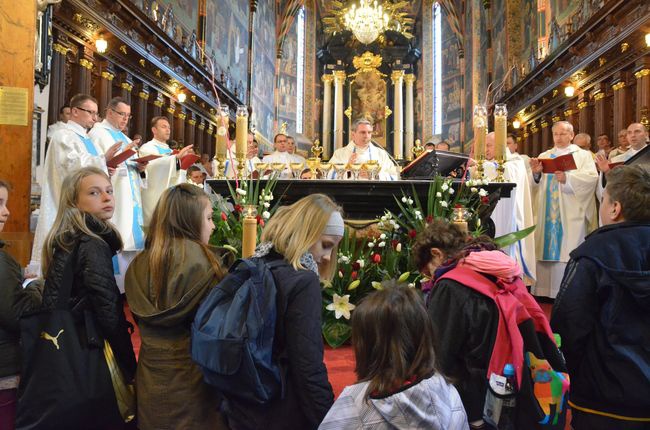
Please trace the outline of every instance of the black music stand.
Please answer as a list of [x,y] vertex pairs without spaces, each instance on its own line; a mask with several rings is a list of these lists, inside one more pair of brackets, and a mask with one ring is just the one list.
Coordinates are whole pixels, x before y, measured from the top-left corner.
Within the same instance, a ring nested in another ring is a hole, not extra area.
[[444,176],[455,176],[460,177],[469,157],[469,155],[452,152],[433,149],[422,153],[419,157],[414,160],[403,169],[401,175],[402,179],[428,179],[432,178],[437,174]]

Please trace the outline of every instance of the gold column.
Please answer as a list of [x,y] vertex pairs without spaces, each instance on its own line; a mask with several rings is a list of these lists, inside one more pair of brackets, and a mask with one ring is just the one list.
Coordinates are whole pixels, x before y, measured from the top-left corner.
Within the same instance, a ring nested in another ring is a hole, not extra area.
[[414,142],[414,98],[413,93],[414,83],[416,79],[414,74],[406,74],[404,78],[406,85],[406,106],[405,143],[405,155],[407,160],[412,160],[413,156],[412,150]]
[[322,131],[322,135],[323,159],[329,159],[331,154],[330,147],[331,149],[331,114],[332,92],[332,83],[335,77],[331,74],[325,74],[321,77],[324,85],[323,102]]
[[393,130],[394,134],[393,151],[393,155],[395,159],[403,159],[403,135],[404,131],[403,116],[403,94],[404,70],[397,70],[392,72],[391,76],[391,80],[394,86],[394,106],[393,111],[394,125]]
[[343,106],[344,100],[343,87],[346,77],[345,71],[340,70],[333,72],[335,88],[334,103],[334,143],[333,147],[336,149],[341,148],[345,146],[343,142],[343,120],[344,110]]

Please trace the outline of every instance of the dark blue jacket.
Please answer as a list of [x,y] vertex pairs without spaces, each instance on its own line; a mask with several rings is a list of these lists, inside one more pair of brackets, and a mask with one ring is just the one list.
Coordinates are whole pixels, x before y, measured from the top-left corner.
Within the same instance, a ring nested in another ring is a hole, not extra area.
[[565,272],[560,291],[555,301],[551,322],[553,330],[561,335],[563,351],[571,379],[571,401],[576,407],[634,418],[650,418],[650,223],[629,223],[625,222],[602,227],[587,237],[585,242],[573,251]]

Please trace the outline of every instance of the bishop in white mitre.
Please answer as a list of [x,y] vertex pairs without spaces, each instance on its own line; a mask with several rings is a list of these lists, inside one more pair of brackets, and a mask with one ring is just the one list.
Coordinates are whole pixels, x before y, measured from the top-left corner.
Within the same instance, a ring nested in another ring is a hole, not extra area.
[[539,160],[534,158],[530,161],[533,179],[530,186],[537,189],[537,225],[535,238],[537,261],[537,284],[532,288],[535,295],[556,298],[570,252],[583,242],[596,216],[595,191],[598,175],[592,154],[571,143],[574,136],[572,125],[564,120],[553,124],[553,138],[555,146],[539,155],[539,159],[554,158],[571,153],[577,168],[573,170],[546,174],[542,173],[543,166]]
[[[352,126],[352,141],[346,146],[336,150],[329,161],[333,164],[345,164],[364,163],[370,160],[376,160],[380,167],[378,178],[387,181],[400,179],[395,163],[384,149],[372,142],[373,125],[367,119],[357,119]],[[334,171],[331,175],[335,175]]]
[[[495,224],[495,236],[499,236],[522,230],[534,225],[531,191],[528,174],[524,160],[517,154],[513,154],[506,147],[506,161],[504,165],[504,181],[516,184],[510,198],[500,198],[491,216]],[[536,278],[535,236],[532,232],[527,237],[503,250],[518,262],[525,276],[524,280],[527,285],[532,285]],[[497,176],[497,163],[495,159],[495,133],[491,132],[486,136],[485,145],[484,178],[494,182]],[[470,170],[473,179],[476,179],[476,168]]]
[[30,263],[28,271],[34,275],[41,275],[41,257],[43,245],[57,215],[62,183],[67,174],[84,167],[95,166],[107,172],[106,160],[112,158],[118,148],[114,147],[103,150],[94,144],[87,134],[87,129],[93,126],[97,117],[98,109],[96,100],[90,96],[81,94],[72,98],[70,103],[71,109],[69,121],[53,133],[44,162],[41,186],[41,202]]
[[175,155],[167,143],[171,133],[171,129],[169,121],[166,117],[160,116],[152,119],[151,124],[151,130],[153,134],[153,139],[142,145],[139,152],[140,157],[154,155],[159,157],[148,162],[146,168],[147,185],[142,190],[142,202],[144,226],[148,226],[155,207],[163,192],[170,187],[185,182],[185,175],[180,166],[180,160],[191,151],[192,145],[185,146]]
[[[114,271],[117,284],[122,293],[124,289],[124,276],[130,263],[138,252],[144,248],[143,216],[141,190],[144,184],[139,172],[145,170],[146,164],[133,161],[138,157],[137,150],[134,155],[117,166],[115,172],[111,178],[114,192],[115,204],[115,211],[111,221],[117,228],[123,241],[123,250],[114,257]],[[105,151],[114,145],[119,144],[119,153],[128,149],[138,149],[124,133],[131,115],[131,108],[122,98],[116,97],[109,102],[103,121],[95,124],[88,134],[92,141],[100,150]]]

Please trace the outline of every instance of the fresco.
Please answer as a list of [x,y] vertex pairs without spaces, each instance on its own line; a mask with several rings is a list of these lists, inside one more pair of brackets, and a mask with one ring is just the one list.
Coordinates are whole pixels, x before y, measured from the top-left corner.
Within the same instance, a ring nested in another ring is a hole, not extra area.
[[206,54],[211,58],[215,65],[215,74],[217,78],[224,86],[237,95],[240,100],[246,100],[246,83],[248,72],[247,58],[248,52],[248,20],[249,12],[248,8],[244,3],[237,0],[206,0]]
[[493,68],[492,72],[494,81],[498,83],[502,81],[508,69],[507,64],[508,55],[507,50],[507,45],[505,21],[506,11],[506,0],[493,0],[491,9],[493,26],[492,35],[492,44],[494,56],[493,61]]
[[272,142],[274,131],[274,84],[275,68],[274,64],[276,51],[275,40],[275,19],[274,0],[260,0],[257,7],[257,11],[254,17],[253,47],[254,55],[252,68],[253,78],[253,84],[251,102],[253,113],[251,120],[260,135]]
[[453,34],[443,11],[442,22],[442,57],[441,61],[442,69],[442,133],[441,138],[449,140],[452,144],[452,149],[457,150],[460,148],[459,140],[460,134],[461,110],[461,96],[462,76],[460,68],[460,63],[457,39]]

